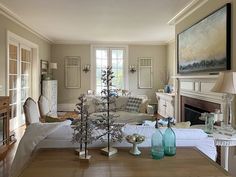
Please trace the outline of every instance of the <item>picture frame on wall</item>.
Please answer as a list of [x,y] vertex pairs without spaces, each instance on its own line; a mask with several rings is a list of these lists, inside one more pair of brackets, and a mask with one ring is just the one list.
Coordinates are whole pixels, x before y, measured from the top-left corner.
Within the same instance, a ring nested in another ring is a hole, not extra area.
[[232,4],[228,3],[217,10],[213,12],[190,27],[177,35],[177,73],[180,74],[199,72],[214,72],[227,70],[231,70],[231,55],[230,57],[231,49],[231,5]]
[[41,60],[40,66],[41,70],[41,75],[47,75],[48,73],[48,71],[49,67],[48,69],[49,65],[48,61],[44,60]]

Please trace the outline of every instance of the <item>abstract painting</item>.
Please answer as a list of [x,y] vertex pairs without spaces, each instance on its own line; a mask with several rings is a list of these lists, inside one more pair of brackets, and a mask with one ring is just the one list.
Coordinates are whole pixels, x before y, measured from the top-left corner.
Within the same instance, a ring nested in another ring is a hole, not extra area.
[[177,38],[177,60],[178,64],[177,69],[180,74],[188,73],[193,72],[209,72],[220,71],[230,69],[230,22],[231,18],[230,17],[231,13],[230,4],[226,4],[226,5],[209,15],[178,35]]

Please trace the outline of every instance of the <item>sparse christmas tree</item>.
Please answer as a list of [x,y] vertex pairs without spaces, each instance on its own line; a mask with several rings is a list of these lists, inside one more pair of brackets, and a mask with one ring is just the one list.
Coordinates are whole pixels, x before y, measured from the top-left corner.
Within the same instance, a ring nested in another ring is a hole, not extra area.
[[74,127],[74,131],[73,135],[72,142],[76,142],[80,144],[80,147],[78,153],[79,153],[79,157],[81,160],[88,161],[91,157],[92,156],[88,155],[87,145],[91,143],[94,139],[92,136],[93,125],[91,120],[89,119],[88,106],[89,105],[86,105],[87,100],[85,95],[84,94],[80,94],[82,95],[77,99],[79,99],[79,103],[76,104],[77,109],[75,111],[80,115],[80,119],[78,119],[75,123]]
[[115,97],[117,97],[116,90],[112,84],[112,79],[114,78],[112,70],[112,67],[107,67],[107,69],[102,71],[102,78],[101,78],[104,85],[104,89],[101,91],[102,99],[102,103],[100,104],[103,104],[105,108],[100,111],[106,112],[98,115],[96,116],[98,117],[95,122],[96,126],[96,128],[101,130],[105,130],[102,134],[97,137],[97,139],[99,139],[102,141],[106,141],[106,137],[105,137],[107,134],[107,147],[103,149],[102,148],[102,153],[109,156],[114,154],[117,153],[117,149],[111,147],[111,142],[115,142],[117,141],[121,142],[123,137],[121,129],[123,125],[115,123],[114,118],[118,117],[119,116],[114,114],[110,113],[115,109],[110,107],[111,104],[115,102]]

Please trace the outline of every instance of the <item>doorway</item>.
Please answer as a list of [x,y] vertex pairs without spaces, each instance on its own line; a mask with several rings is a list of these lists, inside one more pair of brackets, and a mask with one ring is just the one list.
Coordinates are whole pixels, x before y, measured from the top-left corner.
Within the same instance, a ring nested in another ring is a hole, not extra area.
[[[28,97],[36,97],[38,90],[34,85],[39,85],[39,79],[37,84],[37,80],[33,79],[39,77],[39,70],[37,73],[38,67],[38,46],[35,44],[8,31],[7,50],[8,57],[7,76],[7,93],[10,98],[10,131],[11,131],[25,124],[25,118],[23,110],[23,105],[25,101]],[[31,81],[34,80],[34,82]]]

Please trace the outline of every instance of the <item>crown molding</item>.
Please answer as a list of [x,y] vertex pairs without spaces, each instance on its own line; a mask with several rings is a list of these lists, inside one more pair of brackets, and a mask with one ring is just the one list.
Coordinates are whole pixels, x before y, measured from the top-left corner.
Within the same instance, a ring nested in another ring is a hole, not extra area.
[[54,44],[60,44],[58,45],[63,44],[82,45],[82,44],[85,45],[85,44],[89,45],[93,45],[100,44],[98,45],[105,44],[109,44],[126,45],[166,45],[169,43],[166,41],[78,41],[62,40],[60,40],[54,41]]
[[171,39],[172,40],[167,41],[167,44],[170,44],[175,42],[175,38]]
[[54,41],[50,39],[36,30],[31,27],[24,22],[24,20],[23,20],[17,15],[12,11],[2,4],[0,2],[0,14],[1,14],[12,21],[24,28],[38,37],[46,41],[51,44],[52,43],[54,43]]
[[167,24],[170,25],[175,25],[177,24],[191,14],[199,8],[209,1],[210,0],[194,0],[192,1],[185,7],[179,12],[171,19],[169,20]]

